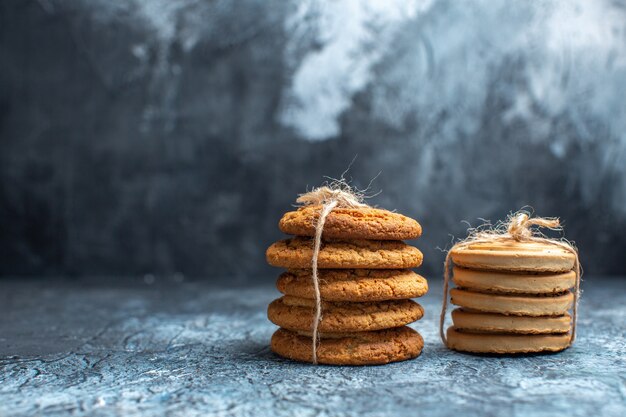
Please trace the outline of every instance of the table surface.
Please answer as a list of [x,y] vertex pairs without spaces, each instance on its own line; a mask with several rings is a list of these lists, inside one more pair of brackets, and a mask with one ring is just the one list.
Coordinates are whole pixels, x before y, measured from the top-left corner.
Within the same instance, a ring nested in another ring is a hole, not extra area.
[[4,279],[0,283],[0,415],[78,415],[99,416],[118,415],[227,416],[335,415],[358,416],[419,414],[430,416],[515,415],[524,416],[626,416],[626,279],[586,277],[580,310],[579,335],[574,347],[558,354],[503,357],[467,355],[445,349],[436,330],[442,289],[431,279],[431,293],[419,300],[426,309],[426,317],[412,326],[423,334],[426,346],[420,358],[406,362],[374,367],[338,367],[298,364],[274,356],[267,346],[275,327],[266,320],[266,305],[279,294],[270,286],[227,288],[205,283],[124,283],[118,280],[95,284],[84,281]]

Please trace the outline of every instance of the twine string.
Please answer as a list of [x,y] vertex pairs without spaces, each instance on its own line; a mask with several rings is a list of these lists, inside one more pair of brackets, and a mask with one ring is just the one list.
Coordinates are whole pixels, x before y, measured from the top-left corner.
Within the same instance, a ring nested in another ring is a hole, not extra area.
[[534,226],[559,231],[563,230],[558,218],[543,218],[539,217],[531,218],[527,212],[521,211],[509,216],[506,221],[497,225],[494,229],[485,230],[471,229],[468,238],[455,244],[447,253],[444,263],[443,301],[439,324],[439,332],[444,345],[448,346],[444,327],[448,304],[449,283],[452,271],[451,252],[456,249],[463,249],[477,243],[511,242],[532,242],[549,244],[557,246],[573,254],[575,258],[574,271],[576,276],[575,281],[574,301],[572,308],[572,328],[570,340],[568,346],[572,345],[576,337],[576,332],[578,305],[581,293],[580,286],[582,270],[577,249],[569,241],[549,239],[536,229],[530,229]]
[[326,219],[329,213],[337,206],[338,202],[336,199],[323,205],[316,225],[314,244],[314,248],[312,260],[312,273],[315,298],[315,313],[312,325],[312,348],[313,364],[317,364],[318,327],[321,320],[321,314],[322,310],[321,301],[321,294],[319,289],[318,266],[318,260],[321,243],[321,237]]
[[322,236],[325,223],[328,216],[336,207],[349,208],[368,207],[363,202],[363,195],[353,190],[343,181],[337,181],[328,186],[319,187],[299,196],[296,202],[301,205],[305,206],[314,205],[321,205],[320,212],[315,227],[313,254],[311,263],[312,271],[312,277],[315,299],[315,311],[312,326],[312,360],[313,364],[318,364],[317,351],[319,340],[319,334],[318,330],[320,322],[322,318],[322,304],[321,295],[319,287],[318,264],[319,255],[321,248]]

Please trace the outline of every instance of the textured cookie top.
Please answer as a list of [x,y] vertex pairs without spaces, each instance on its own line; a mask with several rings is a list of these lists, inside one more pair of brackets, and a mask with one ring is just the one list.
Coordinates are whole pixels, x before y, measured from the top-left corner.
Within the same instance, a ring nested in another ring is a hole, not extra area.
[[[422,253],[416,248],[399,241],[361,240],[342,240],[326,239],[322,244],[318,259],[318,268],[326,269],[401,269],[418,267],[422,263],[423,257]],[[313,239],[304,237],[296,237],[277,242],[271,245],[266,252],[266,259],[270,265],[292,269],[304,269],[311,268],[313,253]]]
[[560,247],[546,243],[510,241],[510,242],[477,243],[454,248],[450,251],[451,258],[456,265],[474,269],[515,271],[556,272],[565,272],[573,269],[575,262],[574,254]]
[[[410,300],[396,300],[390,301],[352,303],[346,302],[322,302],[322,316],[318,328],[320,332],[353,332],[377,330],[401,326],[420,319],[424,312],[420,305]],[[270,303],[268,310],[268,317],[274,324],[287,329],[297,331],[310,331],[314,320],[315,304],[314,300],[290,296],[284,296]]]
[[[322,299],[328,301],[350,301],[357,302],[402,299],[420,297],[428,291],[428,285],[425,279],[411,270],[348,269],[340,270],[319,270],[319,287]],[[313,300],[315,294],[312,281],[312,273],[310,269],[294,269],[281,274],[276,284],[278,290],[285,294]]]
[[[423,338],[415,331],[407,327],[400,327],[396,328],[372,332],[349,333],[341,335],[341,337],[323,338],[319,341],[317,352],[318,363],[333,365],[378,365],[415,358],[421,353],[423,346]],[[273,334],[271,342],[271,349],[277,354],[289,359],[306,362],[312,362],[312,340],[310,336],[304,336],[297,333],[283,329],[279,329]]]
[[[418,222],[404,215],[386,210],[368,207],[361,208],[336,208],[327,216],[322,236],[326,238],[389,240],[402,240],[418,238],[422,232],[422,228]],[[284,233],[301,236],[314,236],[316,224],[321,210],[321,206],[305,206],[295,211],[287,212],[279,222],[279,227]]]

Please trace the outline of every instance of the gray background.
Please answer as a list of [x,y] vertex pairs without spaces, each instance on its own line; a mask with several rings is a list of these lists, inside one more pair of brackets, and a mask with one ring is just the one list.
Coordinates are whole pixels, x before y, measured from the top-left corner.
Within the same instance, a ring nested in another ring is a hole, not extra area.
[[344,171],[357,154],[349,174],[356,186],[365,187],[377,174],[371,192],[383,191],[369,202],[419,219],[426,233],[416,244],[425,254],[424,275],[434,278],[440,275],[444,247],[465,234],[464,219],[477,226],[478,218],[501,219],[510,211],[529,204],[541,215],[562,217],[568,238],[577,242],[587,274],[625,274],[626,241],[626,3],[622,1],[462,1],[377,2],[136,0],[118,1],[7,0],[0,3],[0,275],[140,276],[210,278],[233,276],[238,283],[269,281],[275,272],[264,264],[264,248],[281,236],[276,222],[302,191]]

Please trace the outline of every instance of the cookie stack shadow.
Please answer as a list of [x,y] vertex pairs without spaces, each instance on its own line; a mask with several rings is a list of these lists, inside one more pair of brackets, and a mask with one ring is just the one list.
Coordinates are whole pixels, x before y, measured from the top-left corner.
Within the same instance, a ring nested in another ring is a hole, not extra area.
[[453,249],[450,253],[453,263],[453,281],[456,287],[450,291],[451,303],[460,307],[452,311],[453,326],[447,329],[447,345],[452,349],[466,352],[503,354],[549,352],[561,351],[570,345],[572,320],[569,311],[574,302],[574,294],[570,290],[576,286],[575,257],[572,253],[550,244],[533,242],[508,242],[504,243],[481,243],[458,249]]
[[[423,258],[421,251],[401,241],[420,237],[422,227],[414,220],[400,214],[368,207],[360,208],[335,208],[326,218],[318,260],[318,277],[322,309],[318,329],[317,359],[319,363],[338,365],[373,365],[405,360],[417,357],[423,348],[423,339],[417,332],[405,325],[420,319],[424,313],[423,308],[411,299],[425,294],[428,289],[427,280],[409,269],[421,265]],[[308,206],[285,214],[279,222],[280,230],[295,237],[273,243],[266,251],[268,264],[288,269],[277,279],[276,286],[283,295],[268,306],[268,318],[280,328],[272,336],[271,349],[282,357],[305,362],[313,362],[312,330],[315,314],[315,293],[312,277],[313,237],[321,206]]]

